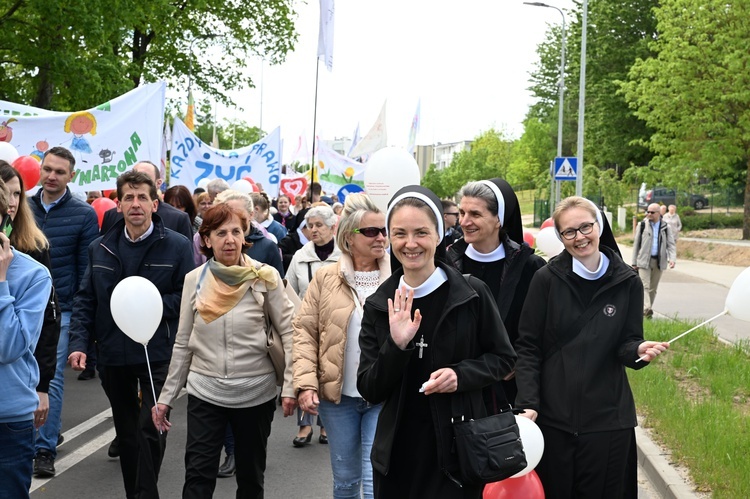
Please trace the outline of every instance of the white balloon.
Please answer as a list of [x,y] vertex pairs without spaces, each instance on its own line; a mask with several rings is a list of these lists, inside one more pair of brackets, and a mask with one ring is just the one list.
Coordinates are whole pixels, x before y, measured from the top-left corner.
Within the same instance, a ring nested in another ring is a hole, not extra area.
[[414,157],[405,150],[393,147],[386,147],[374,153],[366,164],[364,175],[365,191],[375,204],[385,213],[389,201],[398,190],[407,185],[418,185],[420,181],[419,167]]
[[728,293],[725,304],[725,308],[731,316],[742,320],[750,322],[750,267],[748,267],[735,279]]
[[539,231],[536,237],[536,247],[550,258],[555,256],[564,250],[564,245],[558,238],[555,232],[555,227],[546,227]]
[[202,187],[200,188],[206,189],[211,179],[205,178],[203,178],[198,182],[197,187]]
[[0,141],[0,159],[5,161],[12,165],[12,164],[19,156],[19,154],[14,146],[6,142]]
[[520,437],[522,441],[523,447],[527,462],[527,466],[522,470],[513,476],[512,478],[520,477],[529,473],[538,465],[542,457],[544,450],[544,439],[541,431],[534,421],[520,415],[514,415],[520,431]]
[[132,276],[124,279],[117,284],[112,293],[110,303],[111,312],[116,325],[129,337],[134,341],[143,345],[147,345],[161,322],[163,314],[163,306],[162,297],[155,285],[147,279],[139,276]]
[[249,194],[254,192],[253,185],[248,181],[244,179],[240,179],[233,183],[230,187],[231,189],[242,193]]

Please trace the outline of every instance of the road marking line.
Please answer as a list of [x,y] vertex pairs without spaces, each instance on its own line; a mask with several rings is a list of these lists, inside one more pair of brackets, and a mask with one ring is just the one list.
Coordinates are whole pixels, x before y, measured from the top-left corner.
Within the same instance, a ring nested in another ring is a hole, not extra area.
[[64,441],[58,448],[73,440],[77,437],[102,423],[107,420],[112,418],[112,411],[111,408],[105,410],[64,433],[63,432]]
[[[55,462],[56,476],[60,475],[80,462],[110,443],[114,438],[116,434],[114,427],[108,430],[94,439],[77,448],[70,454]],[[44,479],[32,478],[32,484],[29,492],[33,492],[41,487],[54,478],[54,477]]]

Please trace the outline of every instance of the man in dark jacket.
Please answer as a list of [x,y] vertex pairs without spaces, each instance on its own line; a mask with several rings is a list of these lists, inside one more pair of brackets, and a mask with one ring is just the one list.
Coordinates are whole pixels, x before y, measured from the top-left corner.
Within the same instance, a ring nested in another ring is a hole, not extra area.
[[98,236],[98,222],[94,209],[84,201],[74,198],[67,186],[74,176],[75,157],[64,147],[53,147],[45,154],[41,167],[41,189],[29,200],[37,224],[50,242],[51,272],[61,311],[61,326],[57,349],[57,366],[49,387],[49,410],[46,423],[41,427],[35,444],[36,452],[34,472],[37,477],[50,477],[55,475],[54,463],[56,456],[56,448],[61,427],[61,416],[64,386],[64,370],[68,354],[69,324],[73,307],[73,298],[88,264],[87,246]]
[[[75,370],[83,370],[86,366],[86,352],[91,335],[96,334],[99,348],[99,361],[107,367],[101,373],[103,386],[111,403],[114,423],[120,442],[120,462],[127,497],[158,497],[157,481],[167,434],[160,436],[151,422],[151,409],[154,405],[145,353],[142,346],[125,335],[116,325],[110,307],[110,298],[113,290],[125,277],[140,276],[152,281],[162,296],[164,310],[162,322],[148,344],[148,354],[155,392],[160,392],[166,377],[178,322],[184,277],[193,268],[192,245],[188,239],[166,228],[156,212],[158,200],[155,184],[148,175],[130,170],[117,179],[118,209],[125,217],[89,246],[89,263],[80,288],[75,297],[75,307],[71,322],[70,363]],[[142,392],[142,404],[138,398],[139,384]]]

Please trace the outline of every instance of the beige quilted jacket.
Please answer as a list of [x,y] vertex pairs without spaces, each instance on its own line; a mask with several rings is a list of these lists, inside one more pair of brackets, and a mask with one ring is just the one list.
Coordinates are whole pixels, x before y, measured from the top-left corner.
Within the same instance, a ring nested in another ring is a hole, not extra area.
[[[343,379],[344,353],[346,349],[347,330],[355,305],[352,291],[354,284],[354,272],[351,257],[343,251],[340,258],[335,264],[327,265],[318,270],[309,286],[301,307],[293,321],[294,332],[293,341],[293,383],[295,395],[302,390],[312,389],[318,391],[319,398],[336,403],[340,403]],[[378,261],[381,284],[390,276],[390,264],[388,255]]]

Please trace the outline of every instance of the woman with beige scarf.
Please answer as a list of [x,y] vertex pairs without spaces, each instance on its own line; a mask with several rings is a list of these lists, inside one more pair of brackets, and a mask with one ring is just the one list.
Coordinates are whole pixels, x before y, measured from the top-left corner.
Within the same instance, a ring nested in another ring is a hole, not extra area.
[[159,430],[166,431],[172,426],[166,417],[182,387],[187,385],[188,395],[186,470],[183,498],[205,498],[213,496],[226,425],[230,424],[235,437],[236,478],[238,486],[237,497],[262,497],[266,462],[266,447],[275,408],[276,376],[266,348],[266,313],[281,336],[285,352],[289,381],[285,380],[282,396],[284,416],[292,415],[296,404],[291,382],[292,324],[293,306],[285,293],[282,281],[277,270],[243,255],[244,234],[248,226],[247,214],[222,203],[207,210],[199,232],[209,261],[186,276],[182,299],[180,320],[168,376],[153,414],[154,423]]

